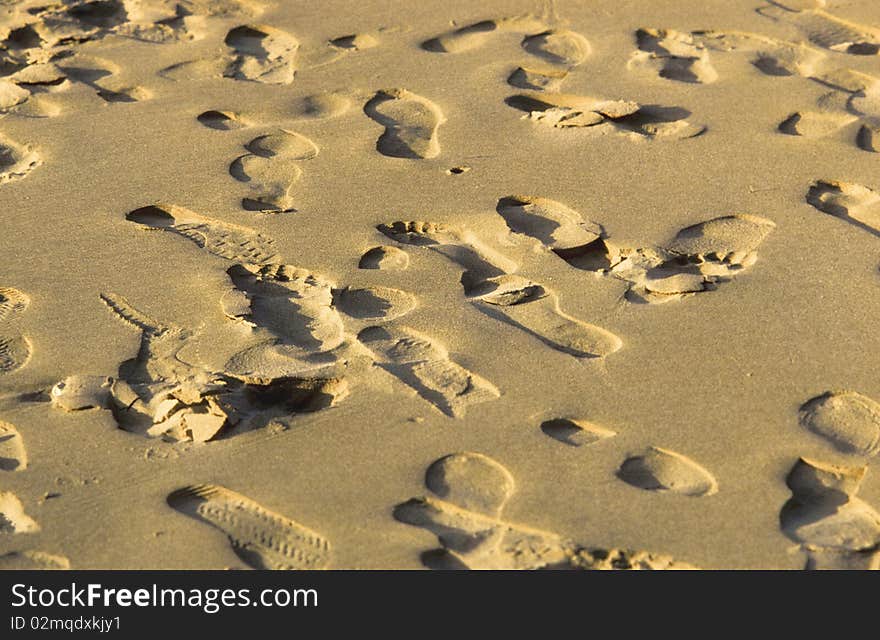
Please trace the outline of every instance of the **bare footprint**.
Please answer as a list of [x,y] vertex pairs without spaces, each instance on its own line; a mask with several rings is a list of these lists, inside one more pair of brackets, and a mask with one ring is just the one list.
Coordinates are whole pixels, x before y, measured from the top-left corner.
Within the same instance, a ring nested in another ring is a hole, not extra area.
[[481,377],[452,361],[446,349],[434,340],[406,327],[387,325],[364,328],[358,335],[358,340],[372,353],[377,364],[413,389],[423,398],[449,417],[463,417],[469,405],[497,399],[501,395],[496,387]]
[[581,419],[561,418],[555,418],[541,422],[540,427],[543,433],[556,440],[568,445],[577,447],[590,445],[615,436],[616,432],[595,423]]
[[796,76],[810,78],[818,72],[826,56],[823,52],[803,44],[789,42],[749,32],[731,31],[704,30],[690,32],[695,44],[708,50],[726,53],[736,53],[744,55],[752,66],[763,74],[771,76]]
[[444,33],[423,42],[420,46],[427,51],[445,53],[460,53],[478,48],[482,45],[494,34],[507,32],[520,33],[533,33],[546,29],[546,22],[537,16],[524,15],[505,18],[484,20]]
[[22,334],[18,326],[18,317],[28,306],[30,302],[29,296],[16,289],[7,287],[0,287],[0,375],[11,373],[25,366],[30,359],[32,351],[29,339]]
[[268,510],[249,498],[218,485],[208,484],[184,487],[168,495],[167,502],[172,508],[214,526],[227,536],[236,554],[247,564],[255,569],[288,570],[309,570],[326,568],[330,561],[330,543],[316,532],[281,515]]
[[554,92],[558,90],[565,79],[568,75],[569,71],[550,66],[545,67],[525,66],[520,66],[515,69],[508,78],[507,82],[512,86],[529,90]]
[[774,3],[769,6],[759,8],[756,12],[770,19],[791,25],[801,32],[813,44],[833,51],[857,55],[877,55],[880,51],[880,30],[873,27],[844,20],[835,16],[820,8],[793,10]]
[[703,467],[689,458],[675,452],[657,447],[650,447],[641,453],[627,458],[621,465],[617,472],[617,476],[628,484],[644,490],[673,493],[694,497],[710,496],[718,492],[718,485],[713,475]]
[[39,525],[30,517],[25,512],[22,504],[15,494],[8,492],[0,492],[0,534],[9,534],[34,533],[40,530]]
[[867,471],[867,467],[840,467],[800,457],[787,477],[785,482],[793,494],[780,510],[780,525],[784,534],[800,544],[807,557],[807,569],[880,568],[880,514],[856,496],[862,481]]
[[376,142],[376,149],[383,155],[396,158],[419,159],[433,158],[439,155],[441,150],[438,138],[438,129],[445,121],[445,117],[439,107],[430,100],[404,89],[390,89],[377,92],[364,106],[364,111],[367,115],[386,129]]
[[198,122],[209,128],[226,131],[241,129],[247,127],[248,123],[238,114],[232,111],[208,110],[199,114],[197,117]]
[[635,37],[638,51],[634,53],[628,64],[628,68],[641,68],[648,69],[662,78],[681,82],[698,84],[713,83],[719,76],[709,60],[709,53],[705,46],[695,41],[692,34],[672,30],[641,28],[636,31]]
[[840,111],[801,111],[788,115],[778,126],[778,130],[784,134],[815,138],[822,138],[833,134],[856,121],[857,117],[851,114]]
[[502,518],[503,508],[515,491],[515,481],[509,471],[495,460],[478,453],[464,452],[445,456],[431,464],[426,472],[425,486],[438,497],[414,498],[395,507],[394,516],[400,522],[424,528],[436,535],[443,548],[422,554],[422,562],[431,569],[564,569],[585,570],[630,569],[686,569],[692,567],[666,556],[647,552],[586,547],[550,532],[508,522]]
[[148,229],[156,229],[168,231],[186,238],[212,254],[237,262],[248,264],[264,264],[277,262],[278,257],[273,240],[246,227],[217,221],[198,214],[178,206],[160,203],[139,208],[128,213],[125,219],[139,224]]
[[600,327],[576,319],[562,311],[556,294],[543,285],[511,273],[519,266],[488,247],[467,229],[435,223],[412,221],[400,221],[377,227],[381,232],[399,242],[434,250],[464,269],[462,283],[466,296],[482,312],[526,331],[551,347],[577,357],[604,357],[620,349],[622,342],[617,336]]
[[0,571],[13,570],[27,570],[31,571],[36,570],[42,571],[51,570],[70,570],[70,562],[66,557],[33,550],[26,551],[14,551],[0,555]]
[[845,453],[867,456],[874,456],[880,453],[880,404],[868,397],[853,391],[825,392],[809,400],[799,408],[799,421],[802,427],[828,440],[839,450]]
[[410,259],[408,254],[404,251],[396,247],[390,246],[378,246],[370,249],[363,254],[359,262],[358,269],[365,269],[378,270],[401,271],[408,269]]
[[805,200],[818,210],[842,219],[876,236],[880,236],[880,194],[869,188],[859,184],[840,181],[822,180],[817,180],[809,189]]
[[27,455],[23,440],[19,432],[12,424],[0,420],[0,471],[21,471],[26,469],[28,462]]
[[5,137],[0,136],[0,185],[24,178],[36,168],[42,164],[42,158],[34,149],[26,145],[20,145]]
[[297,98],[293,100],[286,114],[294,121],[305,120],[318,120],[329,119],[341,116],[351,109],[353,104],[352,98],[344,93],[332,92],[323,92]]
[[579,65],[585,61],[590,54],[592,49],[586,38],[577,32],[565,29],[553,29],[538,34],[527,36],[522,42],[522,47],[529,53],[541,58],[549,63],[570,68]]
[[295,73],[295,57],[299,47],[299,42],[294,36],[276,28],[263,25],[243,25],[231,29],[227,34],[224,41],[226,45],[233,49],[234,58],[223,74],[228,77],[270,84],[292,84]]

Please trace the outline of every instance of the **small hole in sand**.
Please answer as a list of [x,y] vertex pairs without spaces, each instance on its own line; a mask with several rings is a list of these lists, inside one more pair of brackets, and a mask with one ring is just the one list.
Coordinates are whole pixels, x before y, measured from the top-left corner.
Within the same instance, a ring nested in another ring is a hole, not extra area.
[[457,166],[449,169],[445,172],[449,175],[459,175],[464,173],[470,171],[470,167],[466,166]]

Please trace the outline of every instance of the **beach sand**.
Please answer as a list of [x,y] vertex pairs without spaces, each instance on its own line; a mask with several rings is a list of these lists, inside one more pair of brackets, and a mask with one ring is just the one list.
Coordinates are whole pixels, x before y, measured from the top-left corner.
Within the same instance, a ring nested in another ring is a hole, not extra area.
[[720,0],[309,2],[115,0],[43,2],[0,2],[0,145],[0,567],[97,569],[344,568],[877,568],[880,563],[880,390],[877,319],[880,315],[880,11],[872,0]]

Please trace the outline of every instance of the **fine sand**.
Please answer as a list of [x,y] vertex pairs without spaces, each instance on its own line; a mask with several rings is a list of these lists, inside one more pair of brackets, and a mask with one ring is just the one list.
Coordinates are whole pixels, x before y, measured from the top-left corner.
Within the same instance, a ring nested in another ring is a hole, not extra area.
[[880,8],[875,0],[486,0],[318,2],[243,0],[2,0],[0,21],[0,568],[171,569],[471,568],[476,569],[880,568],[880,332]]

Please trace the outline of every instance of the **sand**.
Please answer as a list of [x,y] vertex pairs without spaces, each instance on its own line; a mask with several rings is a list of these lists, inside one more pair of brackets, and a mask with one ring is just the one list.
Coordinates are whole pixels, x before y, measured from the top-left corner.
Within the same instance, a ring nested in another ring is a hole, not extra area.
[[5,0],[0,7],[3,65],[0,87],[0,568],[155,569],[686,568],[877,568],[880,563],[880,381],[877,374],[880,303],[880,10],[872,0],[720,0],[308,2],[118,0],[45,2]]

